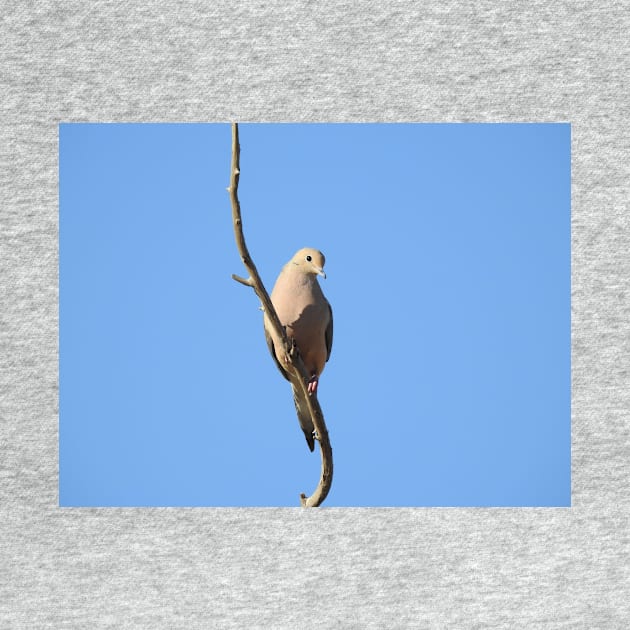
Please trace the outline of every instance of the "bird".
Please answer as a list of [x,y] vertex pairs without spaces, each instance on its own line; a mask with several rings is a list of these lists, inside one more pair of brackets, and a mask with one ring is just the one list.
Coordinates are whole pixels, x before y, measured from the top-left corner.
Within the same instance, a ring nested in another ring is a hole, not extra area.
[[[309,396],[316,395],[320,376],[331,353],[333,337],[333,320],[332,309],[319,284],[318,277],[327,278],[324,271],[325,257],[321,251],[311,248],[302,248],[285,264],[278,276],[270,297],[281,324],[285,329],[288,340],[296,345],[305,367],[310,377],[307,388]],[[315,431],[304,395],[295,376],[285,369],[287,359],[281,338],[277,336],[265,312],[263,318],[265,338],[270,352],[280,372],[292,385],[293,395],[299,423],[303,431],[310,451],[314,451],[314,435]]]

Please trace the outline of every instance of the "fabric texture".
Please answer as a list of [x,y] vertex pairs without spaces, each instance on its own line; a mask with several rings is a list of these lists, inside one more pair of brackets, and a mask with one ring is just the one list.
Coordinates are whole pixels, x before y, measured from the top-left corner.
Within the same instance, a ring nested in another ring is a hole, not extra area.
[[[630,452],[629,217],[630,15],[627,2],[421,3],[406,1],[359,3],[200,2],[125,3],[104,1],[4,3],[0,25],[0,182],[2,322],[0,328],[0,628],[207,628],[211,627],[336,628],[625,628],[630,621],[629,471]],[[58,123],[74,121],[234,121],[568,121],[572,123],[572,508],[560,509],[59,509],[58,504]]]

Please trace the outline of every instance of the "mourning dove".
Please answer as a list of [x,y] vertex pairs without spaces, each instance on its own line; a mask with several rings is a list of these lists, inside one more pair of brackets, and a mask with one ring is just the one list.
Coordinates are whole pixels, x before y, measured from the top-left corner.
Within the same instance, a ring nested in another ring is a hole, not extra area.
[[[317,392],[318,379],[331,353],[333,334],[333,323],[332,310],[318,283],[317,276],[327,277],[323,270],[325,262],[324,256],[320,251],[310,248],[303,248],[296,253],[280,272],[270,297],[281,324],[285,327],[287,337],[294,340],[310,379],[308,386],[308,395],[313,395]],[[310,450],[314,449],[314,427],[308,409],[308,405],[295,378],[285,368],[287,358],[281,339],[277,337],[266,314],[264,314],[264,330],[269,350],[283,376],[291,382],[298,418]]]

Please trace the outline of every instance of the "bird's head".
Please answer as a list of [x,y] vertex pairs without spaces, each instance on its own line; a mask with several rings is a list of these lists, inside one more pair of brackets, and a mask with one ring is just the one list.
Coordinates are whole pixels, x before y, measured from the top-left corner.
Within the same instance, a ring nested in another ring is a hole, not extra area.
[[299,267],[301,272],[307,274],[319,275],[326,279],[326,275],[323,269],[325,262],[325,257],[321,251],[311,248],[303,248],[296,253],[291,260],[291,264]]

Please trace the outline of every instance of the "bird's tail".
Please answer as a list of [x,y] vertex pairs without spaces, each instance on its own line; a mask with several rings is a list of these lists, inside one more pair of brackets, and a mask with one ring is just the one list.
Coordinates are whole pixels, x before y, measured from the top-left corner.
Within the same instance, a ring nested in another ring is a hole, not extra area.
[[311,452],[314,450],[314,438],[313,436],[314,428],[308,408],[307,402],[298,388],[294,385],[292,385],[294,401],[299,422],[305,436],[309,448]]

